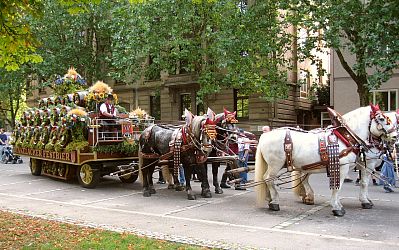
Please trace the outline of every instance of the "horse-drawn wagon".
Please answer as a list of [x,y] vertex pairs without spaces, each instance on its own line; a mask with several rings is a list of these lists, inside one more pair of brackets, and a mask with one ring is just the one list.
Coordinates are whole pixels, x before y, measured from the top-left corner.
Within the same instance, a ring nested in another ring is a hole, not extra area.
[[112,95],[117,102],[117,97],[109,86],[102,82],[98,82],[86,90],[82,90],[84,80],[71,68],[66,75],[57,79],[54,84],[55,96],[41,99],[38,107],[26,110],[17,124],[13,135],[14,154],[30,157],[30,167],[32,175],[44,175],[59,179],[68,180],[76,177],[82,187],[93,188],[99,183],[101,175],[118,175],[121,181],[127,183],[133,183],[138,179],[137,167],[134,163],[138,158],[138,147],[137,141],[142,129],[154,123],[154,119],[139,109],[129,113],[121,107],[115,106],[119,112],[118,119],[105,118],[100,115],[99,108],[108,95]]

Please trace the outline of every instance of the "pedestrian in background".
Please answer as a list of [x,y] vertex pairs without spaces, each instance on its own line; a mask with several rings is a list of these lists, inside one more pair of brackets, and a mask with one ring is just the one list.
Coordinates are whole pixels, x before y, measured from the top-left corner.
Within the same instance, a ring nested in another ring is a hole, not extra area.
[[8,138],[3,128],[0,128],[0,152],[1,156],[3,155],[4,147],[6,147],[8,140]]
[[271,131],[271,128],[270,127],[266,125],[267,126],[263,126],[262,129],[263,133],[266,133]]
[[257,143],[257,141],[255,140],[251,140],[246,137],[244,132],[241,128],[239,131],[240,132],[238,140],[237,140],[239,152],[239,161],[238,163],[239,167],[242,167],[246,169],[246,171],[241,172],[239,175],[241,179],[240,184],[235,186],[235,190],[246,190],[246,188],[242,187],[248,180],[247,178],[248,174],[247,172],[248,166],[247,168],[250,145],[252,143]]
[[384,155],[383,160],[384,162],[381,169],[381,176],[383,180],[380,180],[380,184],[383,185],[384,190],[389,193],[395,191],[390,187],[394,187],[396,183],[395,178],[395,174],[393,160],[394,160],[396,156],[387,152],[388,153]]

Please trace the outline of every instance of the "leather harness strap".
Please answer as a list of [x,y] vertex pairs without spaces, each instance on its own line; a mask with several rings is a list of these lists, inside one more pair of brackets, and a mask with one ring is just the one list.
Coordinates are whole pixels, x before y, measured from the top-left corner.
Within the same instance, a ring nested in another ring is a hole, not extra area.
[[325,138],[324,139],[324,134],[320,134],[322,135],[319,135],[319,151],[320,157],[322,162],[328,162],[329,159],[328,158],[327,148]]
[[327,149],[329,157],[329,159],[327,167],[327,176],[329,177],[330,181],[330,189],[339,189],[340,185],[340,172],[339,151],[339,147],[337,137],[333,134],[332,134],[328,136],[328,144]]
[[286,156],[286,163],[288,173],[293,171],[293,165],[292,154],[293,146],[292,139],[290,135],[290,130],[286,130],[286,134],[284,142],[284,149]]

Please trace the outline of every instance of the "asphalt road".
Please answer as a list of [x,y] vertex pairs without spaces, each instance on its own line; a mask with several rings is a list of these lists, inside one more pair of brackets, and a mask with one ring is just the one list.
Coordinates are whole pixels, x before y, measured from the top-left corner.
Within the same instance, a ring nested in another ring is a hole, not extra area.
[[[187,200],[185,193],[167,189],[166,185],[156,185],[157,193],[149,198],[142,197],[140,181],[133,184],[122,184],[117,178],[105,177],[96,189],[85,189],[80,187],[76,181],[68,183],[43,176],[31,176],[26,157],[24,163],[18,165],[0,164],[0,209],[49,219],[105,228],[117,231],[127,231],[156,238],[230,249],[264,248],[271,249],[399,249],[399,189],[395,189],[395,193],[385,193],[381,186],[370,186],[370,196],[374,203],[374,209],[362,210],[357,197],[359,188],[352,183],[345,183],[341,196],[347,214],[343,217],[334,217],[328,203],[330,195],[326,177],[322,174],[311,176],[310,181],[316,193],[316,204],[311,206],[302,204],[289,190],[280,190],[281,211],[275,212],[255,207],[255,194],[251,188],[246,191],[238,191],[231,189],[224,189],[224,194],[218,195],[214,194],[210,199],[200,198],[200,183],[193,183],[193,189],[198,198],[194,201]],[[357,173],[351,172],[354,179]]]

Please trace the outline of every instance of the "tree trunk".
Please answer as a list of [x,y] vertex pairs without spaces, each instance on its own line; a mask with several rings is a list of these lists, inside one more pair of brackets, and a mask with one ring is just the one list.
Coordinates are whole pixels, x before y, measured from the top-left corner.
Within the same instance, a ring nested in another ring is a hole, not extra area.
[[357,75],[354,79],[355,82],[357,86],[357,92],[359,96],[359,103],[361,107],[364,106],[366,106],[370,104],[369,95],[369,91],[367,87],[367,75],[365,74],[361,74],[363,75]]
[[369,96],[369,92],[367,88],[364,86],[366,86],[365,83],[357,83],[357,92],[359,96],[360,106],[366,106],[370,104]]

